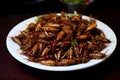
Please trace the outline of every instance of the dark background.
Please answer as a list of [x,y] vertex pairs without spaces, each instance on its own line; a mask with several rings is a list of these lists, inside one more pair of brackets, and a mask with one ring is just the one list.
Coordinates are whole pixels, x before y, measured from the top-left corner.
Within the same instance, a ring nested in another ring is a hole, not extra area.
[[[59,0],[46,0],[42,1],[32,0],[2,0],[0,3],[0,14],[3,15],[18,14],[40,14],[46,12],[57,12],[55,11],[59,12],[64,9],[64,5],[63,7],[62,3],[59,2]],[[107,7],[111,6],[115,8],[119,8],[120,9],[119,3],[118,1],[120,0],[94,0],[94,2],[90,5],[89,6],[93,9],[88,9],[92,12],[95,12],[96,10],[99,11],[99,10],[105,8],[103,7]]]
[[61,12],[62,10],[66,11],[66,9],[64,5],[57,0],[46,0],[43,2],[38,2],[31,0],[18,0],[14,1],[10,0],[8,0],[0,2],[0,80],[44,80],[88,80],[120,80],[120,36],[120,8],[118,0],[96,0],[87,7],[82,13],[86,15],[88,15],[92,14],[92,16],[100,20],[108,25],[115,33],[117,37],[117,46],[115,50],[111,56],[105,61],[99,64],[92,67],[86,69],[73,71],[63,72],[56,72],[40,70],[32,68],[21,63],[17,61],[11,56],[6,47],[6,37],[8,33],[15,25],[24,20],[28,18],[33,16],[51,12]]

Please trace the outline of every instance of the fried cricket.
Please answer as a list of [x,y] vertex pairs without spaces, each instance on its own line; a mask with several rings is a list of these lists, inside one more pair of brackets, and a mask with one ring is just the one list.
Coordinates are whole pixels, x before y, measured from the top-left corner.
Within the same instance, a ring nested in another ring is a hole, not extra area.
[[28,56],[28,60],[34,62],[40,63],[44,65],[53,66],[65,66],[83,63],[85,63],[92,59],[101,59],[106,57],[105,53],[101,53],[102,50],[107,47],[106,43],[110,43],[110,40],[108,40],[102,30],[98,29],[97,27],[96,20],[94,19],[86,20],[88,19],[82,19],[82,15],[80,14],[69,16],[64,12],[62,12],[61,15],[58,15],[54,13],[46,14],[37,18],[39,19],[35,22],[37,23],[30,23],[26,29],[22,31],[21,32],[20,34],[11,38],[11,39],[19,45],[22,52],[21,54]]

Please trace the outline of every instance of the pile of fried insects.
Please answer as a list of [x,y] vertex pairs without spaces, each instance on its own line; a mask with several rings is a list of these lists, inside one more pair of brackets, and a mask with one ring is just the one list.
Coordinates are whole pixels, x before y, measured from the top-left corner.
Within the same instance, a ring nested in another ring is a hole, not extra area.
[[25,30],[21,31],[21,33],[20,34],[10,38],[19,45],[21,50],[23,51],[20,53],[27,56],[29,61],[40,63],[44,65],[51,66],[66,66],[78,64],[85,63],[91,60],[92,59],[101,59],[106,57],[105,53],[102,53],[100,52],[108,46],[106,44],[110,43],[111,41],[107,39],[103,31],[97,28],[96,20],[92,18],[88,20],[82,18],[82,14],[68,14],[64,12],[62,12],[58,15],[57,13],[50,13],[39,16],[34,20],[37,22],[31,22]]

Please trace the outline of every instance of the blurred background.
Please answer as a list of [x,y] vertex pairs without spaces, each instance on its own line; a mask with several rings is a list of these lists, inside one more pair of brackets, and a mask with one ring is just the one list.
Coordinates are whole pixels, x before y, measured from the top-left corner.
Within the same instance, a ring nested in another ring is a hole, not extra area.
[[[119,65],[120,57],[120,28],[120,2],[119,4],[118,0],[91,0],[89,1],[94,1],[86,6],[84,10],[80,11],[81,12],[86,15],[92,14],[92,16],[107,24],[115,33],[117,37],[118,41],[118,43],[116,49],[110,58],[102,63],[93,67],[86,69],[74,71],[66,72],[51,72],[34,69],[19,63],[10,55],[6,47],[6,37],[8,33],[14,26],[22,21],[31,17],[32,16],[34,16],[46,13],[55,12],[67,11],[69,12],[68,8],[65,6],[68,5],[61,2],[59,1],[61,0],[1,0],[0,3],[0,52],[0,80],[44,80],[67,80],[71,79],[75,80],[80,79],[88,80],[88,78],[92,80],[120,80],[120,63]],[[80,7],[79,9],[76,9],[79,11]],[[88,1],[90,0],[85,0]],[[73,11],[75,10],[70,10]],[[16,74],[11,74],[14,73]]]
[[[60,2],[60,0],[2,0],[0,3],[0,15],[11,15],[18,14],[22,15],[27,14],[37,14],[35,15],[49,12],[59,12],[63,10],[65,11],[66,9],[65,5]],[[108,7],[110,6],[114,7],[119,8],[119,4],[118,0],[90,0],[90,1],[94,1],[92,3],[88,5],[88,6],[84,11],[84,13],[86,9],[86,13],[87,11],[88,13],[87,8],[92,8],[90,9],[89,10],[93,9],[91,10],[96,10],[95,8],[99,9],[97,10],[102,9],[107,5]],[[88,1],[89,1],[89,0],[86,0]],[[94,7],[95,6],[97,7]]]

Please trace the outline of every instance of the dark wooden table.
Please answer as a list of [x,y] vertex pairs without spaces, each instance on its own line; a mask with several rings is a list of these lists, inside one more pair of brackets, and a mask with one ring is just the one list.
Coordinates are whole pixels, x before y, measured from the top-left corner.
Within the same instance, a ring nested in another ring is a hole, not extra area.
[[[16,12],[11,12],[9,11],[8,13],[4,11],[2,11],[6,13],[1,15],[0,16],[0,80],[15,80],[13,79],[20,80],[18,79],[23,80],[46,80],[68,80],[83,80],[87,79],[94,80],[120,80],[120,40],[120,11],[119,4],[116,3],[118,2],[111,3],[113,2],[107,3],[108,2],[103,3],[101,2],[102,0],[98,2],[97,1],[89,5],[85,11],[82,13],[86,15],[92,14],[92,16],[100,20],[108,25],[115,33],[117,37],[117,46],[115,50],[111,56],[105,61],[99,64],[92,67],[81,70],[72,71],[64,72],[56,72],[40,70],[27,66],[21,63],[14,59],[8,51],[6,47],[6,38],[8,33],[15,25],[24,20],[30,17],[41,14],[51,12],[59,12],[63,10],[65,10],[63,5],[58,3],[54,4],[51,6],[52,3],[48,4],[50,1],[47,3],[43,3],[40,5],[36,4],[36,6],[34,7],[32,7],[40,10],[33,10],[33,9],[25,11],[26,7],[26,6],[21,7],[24,8],[24,11],[19,12],[21,11],[16,10]],[[32,8],[29,4],[29,6],[26,8]],[[22,10],[21,8],[18,9]],[[44,8],[45,10],[42,9]]]

